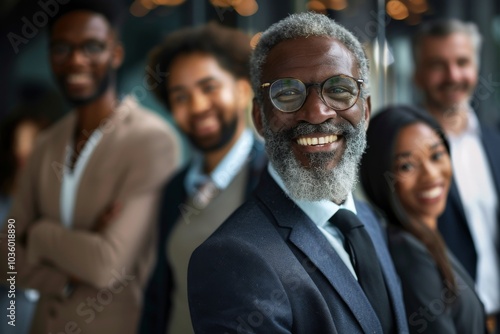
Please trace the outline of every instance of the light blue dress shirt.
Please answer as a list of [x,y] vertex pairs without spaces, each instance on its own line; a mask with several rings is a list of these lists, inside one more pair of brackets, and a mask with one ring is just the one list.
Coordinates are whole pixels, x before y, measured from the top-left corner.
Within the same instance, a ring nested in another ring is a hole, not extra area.
[[188,196],[192,196],[197,192],[198,186],[206,182],[210,179],[213,181],[218,190],[222,191],[227,188],[227,187],[245,164],[246,163],[252,149],[254,137],[250,129],[245,129],[231,149],[215,168],[210,175],[206,175],[203,171],[204,157],[200,152],[194,152],[193,160],[185,178],[185,186]]

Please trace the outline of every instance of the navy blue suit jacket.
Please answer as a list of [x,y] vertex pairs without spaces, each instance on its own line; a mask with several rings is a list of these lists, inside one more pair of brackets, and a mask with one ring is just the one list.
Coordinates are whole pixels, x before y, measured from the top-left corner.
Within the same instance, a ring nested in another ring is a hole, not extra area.
[[[164,189],[160,207],[157,260],[156,265],[145,291],[144,298],[144,304],[139,331],[142,334],[166,334],[171,308],[171,297],[174,281],[173,283],[172,274],[166,258],[166,242],[169,236],[180,216],[181,212],[180,206],[185,203],[188,197],[185,187],[185,179],[189,168],[189,164],[175,176],[171,180]],[[257,185],[261,173],[267,163],[267,158],[264,148],[264,144],[255,138],[251,152],[248,158],[248,162],[250,169],[245,191],[245,197],[248,198]]]
[[[189,266],[188,289],[192,321],[196,333],[293,333],[300,334],[323,333],[382,333],[382,328],[376,314],[358,283],[323,234],[301,209],[283,192],[267,172],[262,175],[260,183],[252,198],[244,204],[206,241],[192,255]],[[380,226],[372,211],[364,204],[356,202],[358,216],[365,226],[374,243],[388,287],[389,296],[395,316],[395,322],[399,333],[408,332],[401,290]]]
[[[452,181],[447,201],[446,209],[440,217],[438,226],[445,242],[450,250],[460,262],[474,280],[476,280],[477,268],[477,254],[470,232],[461,199],[456,184]],[[492,174],[497,196],[500,200],[500,133],[493,129],[482,125],[481,130],[483,147],[486,153]],[[500,208],[497,213],[497,225],[500,225]],[[497,244],[497,251],[500,251],[500,245]]]

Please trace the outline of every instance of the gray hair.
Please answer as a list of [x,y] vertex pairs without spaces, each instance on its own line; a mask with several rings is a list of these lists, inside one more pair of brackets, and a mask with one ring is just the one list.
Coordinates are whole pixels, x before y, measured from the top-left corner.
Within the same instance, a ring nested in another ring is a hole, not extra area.
[[445,37],[455,33],[461,33],[467,35],[471,40],[475,53],[477,66],[479,66],[480,58],[480,53],[482,41],[482,37],[476,24],[471,22],[464,22],[457,19],[440,19],[438,20],[430,21],[423,24],[414,36],[412,41],[413,51],[413,57],[416,64],[417,62],[420,49],[423,39],[429,37]]
[[293,14],[269,27],[262,35],[251,57],[250,66],[251,81],[258,104],[263,104],[263,96],[261,90],[262,67],[266,60],[269,53],[274,46],[286,40],[312,36],[323,36],[332,37],[340,41],[354,56],[357,62],[360,75],[360,79],[364,80],[361,96],[363,99],[369,95],[369,69],[368,60],[361,44],[353,34],[343,27],[324,15],[310,12],[302,12],[304,13]]

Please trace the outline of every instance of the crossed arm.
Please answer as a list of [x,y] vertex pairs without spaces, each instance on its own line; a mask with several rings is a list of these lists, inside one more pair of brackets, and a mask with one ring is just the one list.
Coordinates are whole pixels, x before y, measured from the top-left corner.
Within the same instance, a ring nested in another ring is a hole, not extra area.
[[[60,295],[67,283],[74,280],[100,288],[106,287],[113,282],[113,271],[128,267],[136,261],[138,250],[148,242],[154,223],[161,185],[177,166],[178,158],[173,159],[166,148],[171,146],[167,141],[157,138],[153,145],[145,146],[131,161],[117,199],[121,207],[117,212],[106,212],[95,222],[93,230],[70,230],[57,221],[40,216],[37,197],[39,193],[37,178],[39,166],[35,166],[36,157],[32,158],[22,177],[20,188],[9,217],[15,219],[16,223],[15,267],[17,272],[16,286],[36,289],[43,293]],[[0,236],[0,279],[5,282],[7,270],[7,236],[5,229]],[[34,152],[40,154],[44,152]]]

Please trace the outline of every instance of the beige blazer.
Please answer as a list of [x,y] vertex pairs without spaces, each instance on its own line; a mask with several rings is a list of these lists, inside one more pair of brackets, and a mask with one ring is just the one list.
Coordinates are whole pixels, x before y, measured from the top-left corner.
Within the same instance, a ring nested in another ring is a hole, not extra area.
[[[68,230],[60,221],[60,199],[62,168],[65,161],[65,148],[75,128],[76,114],[72,112],[48,130],[40,138],[23,175],[18,194],[14,200],[12,210],[8,218],[15,219],[16,246],[15,255],[16,287],[37,289],[41,294],[30,333],[75,333],[110,334],[136,333],[142,305],[142,290],[152,269],[155,256],[155,222],[160,189],[178,165],[180,154],[176,137],[172,129],[158,116],[140,107],[133,98],[127,97],[108,120],[101,123],[102,138],[93,152],[82,175],[75,202],[73,225]],[[118,201],[122,206],[120,213],[104,230],[98,233],[92,231],[99,216],[113,203]],[[6,283],[8,250],[6,225],[0,245],[0,281]],[[76,277],[80,282],[71,295],[67,295],[64,289],[70,277]],[[27,236],[26,247],[22,247],[23,236]]]

